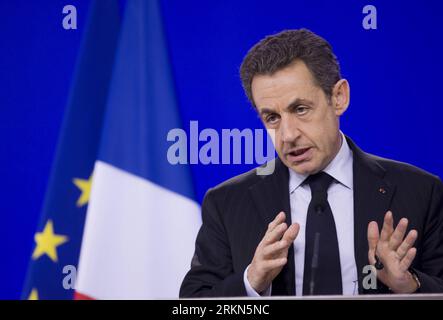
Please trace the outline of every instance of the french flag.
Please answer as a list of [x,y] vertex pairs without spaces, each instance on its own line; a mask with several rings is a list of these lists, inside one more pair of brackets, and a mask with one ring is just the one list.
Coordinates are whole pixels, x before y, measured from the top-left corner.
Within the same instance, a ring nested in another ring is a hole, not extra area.
[[168,59],[167,43],[163,31],[160,8],[157,1],[132,0],[127,2],[117,49],[108,98],[106,105],[98,155],[94,168],[90,195],[81,248],[76,285],[76,298],[109,299],[149,299],[178,297],[181,281],[190,267],[196,235],[201,224],[200,208],[195,199],[190,168],[184,165],[171,165],[167,159],[167,150],[171,143],[166,140],[169,130],[182,127],[174,91],[174,83]]

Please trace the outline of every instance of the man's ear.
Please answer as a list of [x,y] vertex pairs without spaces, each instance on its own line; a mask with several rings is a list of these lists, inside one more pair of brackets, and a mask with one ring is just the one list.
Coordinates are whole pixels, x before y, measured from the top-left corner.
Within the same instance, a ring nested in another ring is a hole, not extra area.
[[345,79],[340,79],[334,86],[332,94],[332,101],[333,107],[337,116],[341,116],[347,109],[349,105],[350,101],[350,89],[348,81]]

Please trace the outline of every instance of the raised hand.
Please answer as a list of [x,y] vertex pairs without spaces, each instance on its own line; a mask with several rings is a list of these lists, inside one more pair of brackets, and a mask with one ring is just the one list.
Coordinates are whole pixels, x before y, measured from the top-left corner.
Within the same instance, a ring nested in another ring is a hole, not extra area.
[[257,247],[252,261],[248,269],[247,278],[251,286],[256,292],[260,293],[266,290],[271,284],[274,278],[279,274],[283,267],[287,262],[288,249],[297,236],[300,228],[297,223],[292,224],[289,228],[285,222],[286,217],[284,212],[280,212],[272,222],[268,226],[267,231],[262,240]]
[[394,231],[392,211],[388,211],[385,215],[382,229],[380,234],[377,222],[373,221],[368,224],[368,240],[369,248],[368,257],[370,264],[374,265],[376,262],[375,254],[383,265],[383,269],[377,271],[377,275],[378,279],[391,289],[394,293],[412,293],[416,291],[418,287],[418,283],[414,279],[412,275],[408,270],[416,255],[416,250],[413,246],[417,238],[417,230],[412,230],[405,236],[408,224],[407,218],[401,218]]

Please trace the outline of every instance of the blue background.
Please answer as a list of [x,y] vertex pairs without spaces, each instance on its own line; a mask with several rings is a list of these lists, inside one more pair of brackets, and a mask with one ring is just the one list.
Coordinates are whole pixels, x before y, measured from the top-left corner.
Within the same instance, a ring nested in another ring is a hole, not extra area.
[[[306,27],[324,37],[332,44],[341,64],[342,74],[351,83],[351,105],[342,119],[342,130],[353,138],[365,151],[411,163],[440,176],[443,176],[441,132],[443,110],[440,104],[443,69],[441,40],[443,32],[441,14],[443,5],[441,1],[373,1],[368,0],[328,1],[275,0],[271,2],[251,0],[198,1],[162,0],[161,4],[179,105],[185,129],[189,128],[189,120],[199,120],[199,128],[261,128],[261,124],[247,101],[240,84],[238,69],[245,53],[253,44],[266,35],[284,29]],[[58,0],[36,1],[0,1],[0,206],[1,222],[0,299],[19,299],[28,263],[34,244],[33,240],[57,143],[58,136],[66,105],[89,7],[89,0]],[[205,191],[212,186],[251,167],[243,165],[192,165],[192,169],[198,202],[202,200]],[[78,30],[64,30],[62,26],[62,7],[68,4],[76,5],[78,15]],[[378,30],[364,30],[362,8],[368,4],[376,5],[378,15]],[[120,2],[123,11],[125,1]]]

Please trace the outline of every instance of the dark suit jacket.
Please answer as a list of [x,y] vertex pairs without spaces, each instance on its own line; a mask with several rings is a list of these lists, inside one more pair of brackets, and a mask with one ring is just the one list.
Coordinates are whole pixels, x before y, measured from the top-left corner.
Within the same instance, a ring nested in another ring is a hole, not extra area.
[[[257,246],[267,230],[267,226],[280,211],[285,211],[288,225],[291,221],[288,184],[289,174],[287,167],[277,158],[274,174],[266,176],[258,176],[254,170],[233,178],[208,191],[202,204],[202,215],[203,223],[197,237],[195,251],[190,270],[184,278],[180,291],[180,297],[246,296],[243,278],[243,273],[252,260]],[[376,290],[364,290],[362,284],[364,266],[369,264],[368,256],[367,228],[370,221],[377,221],[381,228],[386,211],[392,209],[395,226],[403,216],[409,219],[408,231],[415,228],[418,232],[418,238],[415,244],[417,254],[412,266],[417,273],[421,284],[420,292],[443,292],[443,184],[439,178],[411,165],[374,156],[363,152],[347,136],[346,138],[353,154],[354,204],[354,238],[355,256],[359,281],[359,293],[375,293],[386,292],[387,288],[379,283]],[[288,262],[272,283],[272,295],[295,295],[295,279],[294,252],[292,244],[288,253]]]

